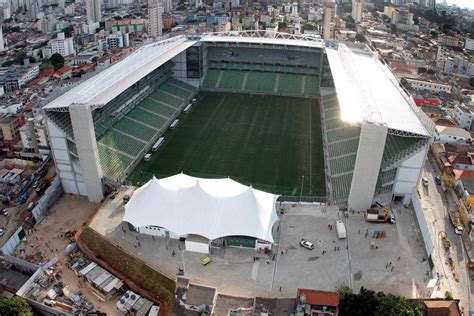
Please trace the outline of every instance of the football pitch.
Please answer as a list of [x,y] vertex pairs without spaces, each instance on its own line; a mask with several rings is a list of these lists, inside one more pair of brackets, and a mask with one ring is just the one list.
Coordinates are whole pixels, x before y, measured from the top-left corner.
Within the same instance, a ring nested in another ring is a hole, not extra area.
[[208,92],[201,92],[197,97],[197,101],[189,113],[180,115],[179,124],[174,130],[169,130],[164,134],[165,142],[158,151],[152,152],[152,158],[149,162],[142,161],[129,177],[133,184],[140,185],[146,182],[154,175],[158,178],[166,177],[181,172],[193,176],[207,178],[217,178],[228,177],[258,189],[277,194],[299,196],[302,189],[305,196],[325,196],[325,183],[320,113],[318,101],[313,99],[306,99],[287,97]]

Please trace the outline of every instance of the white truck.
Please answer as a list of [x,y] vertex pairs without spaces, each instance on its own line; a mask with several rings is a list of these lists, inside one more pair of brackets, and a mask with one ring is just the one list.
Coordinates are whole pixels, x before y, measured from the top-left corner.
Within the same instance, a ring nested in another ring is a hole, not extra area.
[[135,187],[132,186],[128,188],[125,192],[123,196],[123,205],[125,205],[131,198],[134,192],[135,188]]
[[339,239],[345,239],[347,236],[345,225],[341,220],[337,220],[336,223],[336,228],[337,234]]

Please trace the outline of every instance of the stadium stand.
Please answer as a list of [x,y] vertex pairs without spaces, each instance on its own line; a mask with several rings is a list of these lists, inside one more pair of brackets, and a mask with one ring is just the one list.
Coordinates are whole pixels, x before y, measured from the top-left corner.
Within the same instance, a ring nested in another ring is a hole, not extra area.
[[[140,98],[123,108],[126,101],[122,98],[122,106],[119,101],[113,100],[113,110],[109,109],[107,104],[107,113],[117,113],[117,109],[122,109],[120,119],[109,118],[109,120],[101,120],[100,124],[96,125],[96,129],[101,129],[98,139],[99,158],[105,174],[115,179],[121,176],[143,153],[146,148],[164,132],[171,121],[182,107],[186,105],[195,92],[196,88],[180,81],[169,78],[165,81],[159,79],[158,83],[152,82],[156,90],[149,89],[148,96]],[[130,98],[135,95],[127,93]]]
[[384,151],[382,163],[382,167],[386,168],[396,163],[406,157],[411,153],[424,146],[426,139],[421,138],[409,137],[402,137],[394,135],[387,135],[386,145]]
[[241,71],[224,71],[221,79],[216,88],[219,88],[229,90],[241,90],[242,83],[245,75],[245,72]]
[[273,92],[275,88],[276,77],[277,75],[273,73],[257,72],[249,72],[247,78],[246,84],[244,90],[254,91],[267,92]]
[[302,93],[302,77],[298,75],[286,74],[280,74],[279,79],[278,92],[283,93],[281,94],[297,95],[301,95]]
[[214,89],[216,86],[218,79],[220,75],[220,71],[218,70],[208,70],[208,71],[203,83],[203,88],[212,89]]
[[335,95],[329,95],[321,98],[321,104],[323,116],[323,136],[326,140],[325,144],[326,148],[325,153],[325,158],[329,167],[327,171],[330,181],[328,181],[329,192],[333,200],[339,203],[344,203],[347,199],[349,195],[351,185],[354,166],[359,143],[360,127],[343,122],[339,118],[339,104]]

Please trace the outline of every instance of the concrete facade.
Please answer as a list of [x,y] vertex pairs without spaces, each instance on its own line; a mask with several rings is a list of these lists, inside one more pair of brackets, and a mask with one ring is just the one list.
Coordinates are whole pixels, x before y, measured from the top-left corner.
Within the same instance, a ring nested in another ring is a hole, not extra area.
[[363,210],[369,208],[372,203],[384,151],[388,128],[385,126],[366,123],[362,123],[360,138],[357,154],[348,202],[348,208],[355,210]]
[[76,146],[80,164],[82,168],[84,181],[85,185],[86,185],[87,195],[90,202],[99,202],[103,199],[102,177],[102,170],[100,166],[94,127],[91,112],[91,108],[89,105],[75,104],[70,107],[71,121],[76,143]]

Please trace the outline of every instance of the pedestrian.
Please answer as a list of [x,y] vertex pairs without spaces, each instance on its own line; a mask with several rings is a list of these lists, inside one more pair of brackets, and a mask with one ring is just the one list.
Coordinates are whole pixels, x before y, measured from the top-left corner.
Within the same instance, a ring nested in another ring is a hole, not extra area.
[[389,265],[392,266],[392,262],[389,262]]
[[283,251],[281,251],[281,255],[283,255]]
[[328,229],[330,229],[331,225],[332,224],[328,224]]
[[389,264],[387,262],[386,266],[386,270],[388,268]]
[[280,293],[282,289],[280,285],[279,289]]
[[172,256],[176,256],[174,255],[176,254],[174,250],[172,252]]
[[337,248],[337,251],[341,250],[340,249],[339,245]]
[[288,248],[285,248],[285,254],[287,254]]
[[338,250],[337,249],[336,245],[334,248],[334,251]]
[[362,233],[361,232],[360,228],[358,231],[358,234]]
[[394,266],[392,266],[391,271],[392,273],[394,269]]
[[401,258],[400,255],[397,259],[398,262]]

